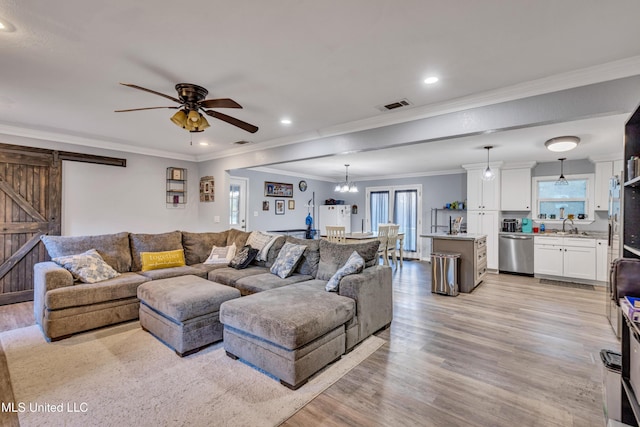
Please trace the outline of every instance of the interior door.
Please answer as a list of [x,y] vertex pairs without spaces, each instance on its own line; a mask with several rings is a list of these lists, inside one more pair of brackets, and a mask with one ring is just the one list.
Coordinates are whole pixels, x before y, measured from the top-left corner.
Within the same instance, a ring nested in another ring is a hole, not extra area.
[[247,192],[248,182],[247,178],[230,177],[229,198],[229,223],[230,227],[246,231],[248,230],[247,211],[247,202],[248,196]]
[[50,259],[39,237],[45,234],[59,235],[61,228],[61,162],[56,154],[16,152],[15,150],[0,150],[0,305],[33,300],[33,264]]

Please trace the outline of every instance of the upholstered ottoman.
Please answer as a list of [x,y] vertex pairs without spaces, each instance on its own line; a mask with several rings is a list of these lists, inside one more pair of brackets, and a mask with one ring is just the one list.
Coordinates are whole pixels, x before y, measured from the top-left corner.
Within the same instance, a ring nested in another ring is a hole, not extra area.
[[223,335],[222,326],[219,322],[219,308],[223,302],[240,297],[240,292],[234,288],[209,281],[194,275],[188,275],[150,281],[138,287],[137,294],[140,301],[139,317],[142,328],[155,336],[176,351],[177,355],[184,356],[193,353],[210,344],[222,339]]
[[327,365],[339,359],[346,349],[345,324],[351,320],[355,313],[355,303],[352,299],[328,292],[314,290],[295,285],[290,285],[285,287],[262,292],[223,303],[220,309],[220,320],[224,325],[224,347],[229,357],[242,359],[278,378],[282,384],[292,389],[296,389],[306,383],[309,377]]

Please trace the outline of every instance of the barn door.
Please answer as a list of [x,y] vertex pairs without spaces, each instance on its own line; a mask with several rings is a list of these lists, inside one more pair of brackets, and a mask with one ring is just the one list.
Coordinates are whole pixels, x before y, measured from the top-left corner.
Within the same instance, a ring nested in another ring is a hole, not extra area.
[[14,303],[33,299],[33,264],[49,259],[40,237],[45,234],[59,235],[61,228],[61,163],[56,152],[42,153],[18,152],[16,150],[0,150],[0,305]]

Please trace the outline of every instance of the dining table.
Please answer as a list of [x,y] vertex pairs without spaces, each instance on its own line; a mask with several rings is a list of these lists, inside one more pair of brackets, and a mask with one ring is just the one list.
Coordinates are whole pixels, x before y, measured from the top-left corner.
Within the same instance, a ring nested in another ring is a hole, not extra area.
[[[379,238],[377,232],[352,232],[350,233],[345,233],[345,243],[358,243],[376,240],[380,240],[386,237]],[[404,236],[405,232],[398,232],[399,252],[399,262],[400,266],[403,266],[403,256]],[[327,238],[324,234],[321,238]]]

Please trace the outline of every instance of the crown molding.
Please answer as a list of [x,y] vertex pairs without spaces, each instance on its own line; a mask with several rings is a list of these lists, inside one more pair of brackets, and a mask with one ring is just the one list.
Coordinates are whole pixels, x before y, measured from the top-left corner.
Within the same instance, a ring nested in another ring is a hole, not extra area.
[[536,161],[531,161],[529,162],[522,162],[508,163],[504,164],[501,168],[502,170],[513,169],[522,169],[529,168],[531,169],[535,167],[537,163]]
[[595,156],[589,156],[587,159],[593,163],[608,161],[620,161],[624,160],[619,156],[619,153],[611,153],[611,154]]
[[460,168],[461,169],[454,169],[438,171],[421,172],[417,173],[401,174],[378,176],[365,177],[359,178],[355,182],[367,181],[384,180],[395,179],[416,178],[434,176],[448,175],[457,174],[462,174],[467,172],[465,170]]

